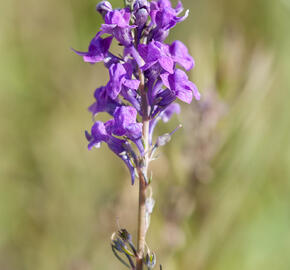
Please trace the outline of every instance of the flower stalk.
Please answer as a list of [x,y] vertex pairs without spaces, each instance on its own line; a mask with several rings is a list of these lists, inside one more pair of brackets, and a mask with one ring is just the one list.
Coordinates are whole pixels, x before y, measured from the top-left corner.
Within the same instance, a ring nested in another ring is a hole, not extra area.
[[137,239],[137,251],[138,256],[136,259],[136,270],[143,270],[143,261],[145,245],[146,233],[147,230],[146,225],[146,189],[148,184],[147,180],[149,161],[149,130],[148,107],[148,102],[146,90],[144,86],[144,76],[143,72],[139,69],[140,90],[141,96],[141,104],[143,108],[143,113],[142,122],[143,126],[142,130],[142,134],[144,145],[144,158],[141,163],[143,167],[138,169],[139,183],[139,195],[138,216]]
[[146,231],[146,183],[143,174],[139,175],[139,199],[138,214],[138,218],[137,239],[137,251],[138,257],[136,257],[136,270],[142,270],[143,268],[143,261],[145,245]]

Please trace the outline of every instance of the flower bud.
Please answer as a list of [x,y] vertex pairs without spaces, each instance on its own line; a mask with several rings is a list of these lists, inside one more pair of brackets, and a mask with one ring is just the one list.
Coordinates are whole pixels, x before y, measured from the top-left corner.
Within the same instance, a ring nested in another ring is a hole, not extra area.
[[147,12],[146,8],[142,8],[137,11],[135,17],[136,15],[136,26],[137,24],[140,28],[141,27],[147,22],[148,14],[148,10]]
[[132,237],[128,232],[126,229],[120,229],[118,232],[118,234],[121,238],[123,241],[127,242],[127,241],[131,242],[132,241]]
[[145,260],[145,262],[146,266],[150,269],[154,268],[154,267],[156,264],[156,256],[154,252],[151,253],[153,254],[149,254],[147,253]]
[[120,252],[124,252],[125,244],[120,238],[118,238],[112,241],[112,243],[113,247]]
[[149,8],[149,6],[150,6],[148,1],[146,0],[136,0],[134,4],[134,10],[137,10],[143,8]]
[[112,7],[110,3],[111,2],[105,1],[101,1],[101,2],[97,4],[96,9],[103,17],[110,11],[112,11]]

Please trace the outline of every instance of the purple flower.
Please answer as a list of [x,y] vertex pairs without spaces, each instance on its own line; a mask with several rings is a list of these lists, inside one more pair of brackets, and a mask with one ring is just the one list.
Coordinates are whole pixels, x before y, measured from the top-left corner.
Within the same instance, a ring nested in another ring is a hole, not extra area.
[[86,137],[89,142],[88,147],[90,151],[93,147],[100,147],[101,142],[106,142],[109,148],[118,156],[124,161],[130,172],[132,184],[134,184],[135,176],[135,172],[134,165],[128,153],[133,153],[133,151],[129,144],[124,140],[112,136],[111,131],[114,124],[114,120],[110,120],[105,123],[98,121],[93,124],[90,135],[86,130]]
[[[126,47],[124,49],[124,58],[127,59],[128,59],[129,54],[130,55],[134,58],[131,60],[134,60],[138,66],[139,67],[143,66],[145,64],[143,59],[136,48],[133,45]],[[133,64],[132,62],[130,63]],[[131,65],[133,66],[135,65]]]
[[106,87],[107,95],[113,99],[116,99],[123,87],[126,87],[130,89],[138,89],[139,83],[139,81],[135,79],[131,79],[132,75],[132,68],[130,65],[117,63],[118,64],[112,64],[109,69],[110,80],[109,81]]
[[86,130],[86,137],[89,142],[88,149],[90,150],[94,147],[99,148],[101,144],[101,142],[106,142],[109,140],[109,136],[107,132],[106,128],[103,122],[98,121],[96,122],[95,122],[91,129],[91,134],[89,134]]
[[142,68],[142,70],[146,70],[153,66],[154,64],[158,63],[167,72],[172,74],[174,70],[174,63],[178,63],[187,70],[190,70],[194,66],[194,62],[193,58],[189,55],[187,47],[179,40],[173,42],[170,46],[157,41],[151,41],[148,45],[140,44],[138,47],[139,53],[145,61],[145,65]]
[[135,109],[140,113],[141,112],[140,95],[134,90],[130,89],[126,87],[124,87],[121,92],[122,97],[126,100],[130,102]]
[[114,114],[114,124],[112,127],[112,133],[117,136],[124,136],[131,140],[137,147],[142,157],[144,154],[144,147],[141,139],[142,133],[142,123],[138,123],[136,122],[137,112],[135,108],[130,106],[122,106],[118,108],[117,108]]
[[181,22],[187,18],[188,16],[189,11],[187,10],[184,16],[180,17],[177,17],[178,14],[183,11],[183,7],[180,1],[178,3],[176,7],[177,8],[172,8],[171,3],[169,0],[159,0],[158,2],[154,1],[151,2],[150,7],[150,14],[152,21],[156,26],[157,29],[167,30],[173,27],[178,23]]
[[[100,13],[104,20],[100,30],[91,41],[87,52],[74,51],[83,57],[85,62],[94,63],[102,61],[109,72],[109,80],[107,84],[96,89],[94,94],[95,102],[88,108],[94,117],[102,113],[107,113],[112,117],[107,122],[95,121],[90,132],[85,132],[88,143],[88,148],[99,147],[102,142],[107,144],[109,148],[124,161],[130,172],[133,185],[135,177],[135,169],[143,171],[143,157],[149,153],[151,149],[144,150],[144,143],[146,127],[143,131],[143,122],[139,122],[137,119],[149,121],[149,144],[152,145],[153,130],[159,121],[168,122],[174,113],[180,113],[180,106],[175,102],[177,98],[187,103],[192,101],[193,96],[198,100],[200,95],[195,85],[188,78],[185,72],[175,67],[179,65],[187,71],[194,67],[194,61],[185,45],[180,41],[174,41],[171,45],[163,43],[169,33],[170,29],[187,17],[188,10],[183,17],[178,15],[184,10],[180,1],[174,9],[169,0],[154,0],[150,2],[146,0],[134,0],[133,4],[121,9],[113,9],[109,1],[102,1],[96,6],[96,10]],[[114,55],[109,51],[113,39],[117,40],[120,46],[123,46],[122,55]],[[153,147],[155,149],[169,141],[173,132],[159,136],[157,142]],[[131,148],[132,143],[136,145],[136,152]],[[102,35],[109,35],[109,37],[102,37]]]
[[171,74],[165,73],[160,75],[161,78],[165,86],[175,94],[177,98],[187,103],[191,103],[193,94],[197,101],[198,100],[200,99],[200,95],[197,88],[194,83],[188,80],[186,73],[181,70],[177,69],[174,73],[175,74]]
[[161,42],[165,40],[168,35],[169,31],[168,30],[173,27],[178,23],[181,22],[187,18],[188,14],[188,9],[183,17],[177,17],[178,14],[183,11],[183,7],[180,1],[178,3],[176,7],[177,8],[172,8],[171,3],[169,0],[160,0],[158,1],[152,1],[150,4],[150,14],[152,22],[152,23],[155,27],[151,34],[151,39],[157,40]]
[[142,134],[142,123],[137,123],[136,120],[137,114],[137,110],[134,108],[130,106],[122,106],[118,108],[117,108],[114,114],[115,124],[115,128],[113,129],[113,133],[118,136],[125,136],[132,140],[136,140],[141,138]]
[[169,50],[169,46],[160,42],[156,41],[152,41],[147,45],[141,44],[138,46],[138,50],[145,62],[145,64],[142,68],[142,70],[146,70],[153,66],[153,65],[157,63],[166,71],[170,73],[174,73],[174,63],[170,54]]
[[159,108],[158,109],[155,113],[155,114],[161,110],[162,110],[168,106],[170,104],[176,100],[176,93],[167,88],[161,91],[156,95],[155,100],[155,104],[158,105]]
[[122,9],[120,10],[113,10],[109,12],[105,15],[105,24],[102,24],[101,29],[100,35],[105,33],[113,35],[122,45],[126,46],[130,46],[132,43],[133,39],[131,31],[132,28],[135,28],[135,26],[129,24],[131,15],[130,11],[127,9]]
[[135,179],[135,164],[132,164],[132,159],[131,159],[129,154],[127,153],[134,153],[129,143],[124,140],[119,139],[114,137],[111,137],[110,141],[107,143],[109,148],[123,160],[125,164],[128,168],[131,176],[131,183],[133,186]]
[[117,107],[121,105],[119,101],[117,99],[113,100],[107,93],[106,87],[102,86],[101,87],[96,89],[94,94],[96,101],[89,107],[89,111],[93,114],[94,117],[97,113],[102,112],[106,112],[112,115]]
[[73,49],[73,51],[77,53],[79,55],[83,56],[83,58],[85,62],[94,63],[104,61],[104,60],[107,56],[112,40],[112,37],[108,37],[104,39],[103,39],[97,34],[92,40],[90,43],[88,50],[88,52],[81,52]]
[[193,58],[189,55],[187,47],[180,41],[177,40],[172,43],[169,48],[170,53],[174,61],[175,62],[179,63],[184,69],[189,70],[193,68],[194,66],[194,62]]

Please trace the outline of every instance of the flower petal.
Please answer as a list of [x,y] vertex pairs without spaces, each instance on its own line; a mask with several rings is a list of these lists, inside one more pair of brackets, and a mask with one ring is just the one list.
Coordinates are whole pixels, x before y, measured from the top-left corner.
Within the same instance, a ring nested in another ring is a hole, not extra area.
[[164,122],[168,122],[172,116],[172,115],[176,113],[177,114],[181,113],[180,112],[180,105],[177,103],[172,103],[162,112],[161,117],[163,121]]
[[134,90],[138,89],[140,82],[140,81],[135,79],[129,80],[130,79],[125,79],[124,84],[125,86],[131,89],[136,89]]
[[159,58],[159,62],[162,68],[166,71],[172,74],[174,71],[174,63],[172,59],[170,59],[172,58],[167,56],[163,56]]
[[168,73],[164,73],[160,75],[160,77],[164,85],[168,88],[170,88],[169,78],[169,74]]
[[174,41],[170,46],[170,52],[175,62],[179,63],[181,66],[187,70],[189,70],[194,67],[194,62],[193,58],[189,55],[187,47],[180,41],[176,40],[178,41]]
[[182,101],[189,104],[191,103],[193,96],[193,95],[192,91],[185,89],[181,89],[176,92],[176,96]]

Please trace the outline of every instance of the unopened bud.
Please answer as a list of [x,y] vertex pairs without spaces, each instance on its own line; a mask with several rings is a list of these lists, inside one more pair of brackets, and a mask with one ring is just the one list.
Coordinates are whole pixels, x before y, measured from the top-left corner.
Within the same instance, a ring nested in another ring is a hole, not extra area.
[[110,11],[112,11],[112,7],[110,3],[111,2],[105,1],[101,1],[101,2],[97,4],[96,9],[103,17]]
[[145,260],[145,262],[146,266],[150,269],[154,268],[154,267],[156,264],[156,257],[154,252],[152,252],[152,254],[147,253]]
[[120,252],[124,252],[125,244],[121,239],[118,238],[112,241],[112,243],[113,247]]
[[148,10],[147,12],[146,8],[142,8],[137,11],[135,17],[136,15],[136,26],[137,24],[140,28],[141,25],[141,27],[147,22],[148,14]]
[[137,10],[143,8],[148,8],[150,6],[148,1],[146,0],[136,0],[134,4],[134,10]]
[[127,242],[127,241],[131,242],[132,241],[132,237],[126,229],[122,229],[118,231],[118,235],[120,236],[123,241]]

